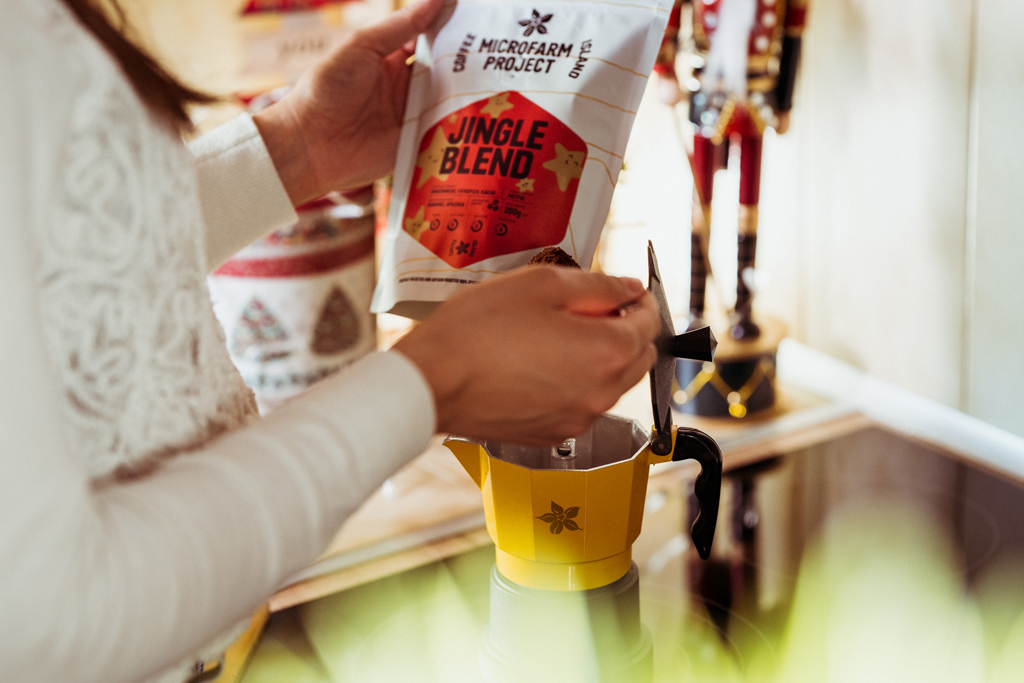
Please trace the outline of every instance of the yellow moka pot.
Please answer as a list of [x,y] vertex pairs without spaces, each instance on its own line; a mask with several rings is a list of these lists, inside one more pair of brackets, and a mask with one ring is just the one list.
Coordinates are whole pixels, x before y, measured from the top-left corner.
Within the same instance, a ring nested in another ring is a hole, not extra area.
[[691,532],[702,558],[709,554],[717,516],[721,478],[721,453],[714,441],[699,430],[672,427],[671,447],[664,456],[653,453],[651,438],[637,421],[606,414],[587,433],[554,447],[542,448],[450,438],[445,443],[482,491],[488,532],[496,546],[496,568],[508,579],[525,587],[559,591],[585,590],[605,586],[623,577],[630,568],[632,544],[640,534],[650,465],[693,458],[701,462],[702,470],[694,490],[702,508]]

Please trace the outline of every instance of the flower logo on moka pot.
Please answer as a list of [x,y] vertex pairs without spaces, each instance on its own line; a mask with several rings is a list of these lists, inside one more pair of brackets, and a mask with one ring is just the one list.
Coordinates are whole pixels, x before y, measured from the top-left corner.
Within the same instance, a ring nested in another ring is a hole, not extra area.
[[580,508],[577,506],[564,509],[552,500],[550,513],[546,513],[535,518],[550,524],[550,533],[555,534],[559,534],[563,531],[563,527],[571,531],[577,531],[582,529],[573,519],[578,515]]
[[553,18],[553,14],[549,14],[542,16],[535,8],[532,12],[532,18],[519,21],[519,25],[526,27],[523,35],[526,37],[530,36],[535,30],[541,34],[547,34],[547,28],[543,25]]

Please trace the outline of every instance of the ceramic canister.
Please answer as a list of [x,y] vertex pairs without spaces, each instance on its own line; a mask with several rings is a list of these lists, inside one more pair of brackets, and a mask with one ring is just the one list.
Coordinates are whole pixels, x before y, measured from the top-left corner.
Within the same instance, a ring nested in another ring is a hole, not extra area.
[[210,276],[209,285],[217,317],[223,326],[230,355],[247,385],[254,391],[262,414],[376,348],[376,325],[368,307],[375,282],[374,255],[374,219],[372,187],[346,196],[333,195],[299,207],[297,224],[274,232],[235,255]]

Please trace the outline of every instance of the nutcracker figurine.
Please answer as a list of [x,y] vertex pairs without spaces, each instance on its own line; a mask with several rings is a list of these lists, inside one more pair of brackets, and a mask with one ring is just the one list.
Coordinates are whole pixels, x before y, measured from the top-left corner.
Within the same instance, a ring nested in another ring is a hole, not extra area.
[[[705,415],[728,414],[739,417],[772,404],[775,349],[782,334],[781,323],[773,323],[765,335],[753,318],[751,279],[755,262],[763,132],[769,126],[781,134],[787,129],[809,0],[676,0],[655,72],[660,76],[659,90],[663,100],[672,105],[686,92],[689,100],[689,118],[694,127],[693,152],[690,161],[694,179],[694,205],[691,239],[690,328],[704,326],[705,290],[708,273],[707,251],[715,170],[726,162],[730,143],[740,147],[740,180],[736,302],[728,336],[736,343],[721,348],[717,370],[681,363],[679,380],[683,393],[676,402],[682,407],[706,385],[716,386],[718,395],[684,408]],[[690,66],[692,75],[681,89],[675,72],[676,52],[684,3],[691,6],[692,30]],[[741,362],[742,366],[728,367],[732,362]]]

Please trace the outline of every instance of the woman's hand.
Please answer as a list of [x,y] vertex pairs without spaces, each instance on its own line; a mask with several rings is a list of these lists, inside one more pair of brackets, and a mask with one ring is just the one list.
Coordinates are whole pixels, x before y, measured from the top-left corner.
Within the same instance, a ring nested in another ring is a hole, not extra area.
[[639,281],[550,266],[531,266],[462,290],[439,308],[433,316],[400,341],[395,348],[413,361],[423,372],[436,398],[438,431],[529,445],[549,445],[583,433],[654,365],[656,352],[653,342],[661,326],[655,303]]
[[416,36],[428,28],[445,0],[419,0],[406,8],[395,12],[383,21],[355,33],[301,79],[283,100],[256,114],[254,118],[291,200],[296,205],[332,191],[362,186],[388,174],[393,168],[404,111],[410,71],[406,61],[412,53]]

